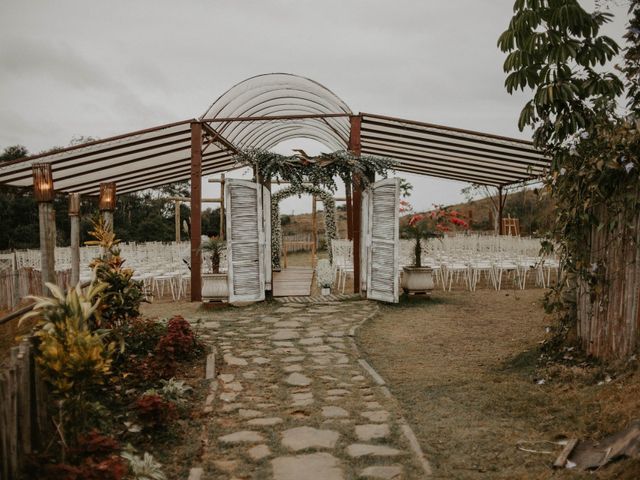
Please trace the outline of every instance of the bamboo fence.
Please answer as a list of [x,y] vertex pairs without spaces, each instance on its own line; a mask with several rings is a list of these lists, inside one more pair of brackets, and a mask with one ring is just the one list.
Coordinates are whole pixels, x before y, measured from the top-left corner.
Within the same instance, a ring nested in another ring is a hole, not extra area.
[[[640,284],[640,215],[634,211],[633,218],[629,223],[624,220],[627,216],[623,213],[617,220],[618,224],[614,230],[609,232],[607,228],[598,230],[594,227],[591,234],[590,254],[592,265],[605,267],[604,276],[605,282],[603,288],[599,289],[590,288],[584,281],[578,281],[577,298],[578,335],[586,352],[596,357],[606,360],[617,360],[626,359],[636,351],[640,326],[639,306]],[[612,219],[603,212],[603,217],[606,225]]]
[[21,478],[21,473],[29,455],[44,447],[50,435],[49,428],[47,390],[43,380],[40,376],[34,360],[33,347],[27,338],[17,346],[11,348],[8,358],[2,364],[0,370],[0,480],[10,480]]

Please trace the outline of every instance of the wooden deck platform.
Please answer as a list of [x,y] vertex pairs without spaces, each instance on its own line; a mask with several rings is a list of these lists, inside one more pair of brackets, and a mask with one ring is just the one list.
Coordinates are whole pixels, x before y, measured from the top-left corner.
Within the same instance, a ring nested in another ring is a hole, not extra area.
[[311,287],[313,279],[313,269],[309,267],[288,267],[279,272],[273,272],[273,297],[288,297],[307,296],[311,295]]

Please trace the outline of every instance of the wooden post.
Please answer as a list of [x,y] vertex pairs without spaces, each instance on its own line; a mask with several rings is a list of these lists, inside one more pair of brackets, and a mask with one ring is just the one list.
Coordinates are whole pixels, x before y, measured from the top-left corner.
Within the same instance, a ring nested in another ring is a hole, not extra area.
[[174,205],[175,203],[175,239],[176,243],[180,243],[181,239],[181,220],[180,215],[181,201],[179,200],[175,200]]
[[70,235],[71,265],[71,273],[70,286],[74,287],[78,284],[80,275],[80,195],[77,193],[70,193],[69,198]]
[[56,284],[55,257],[55,240],[56,236],[55,213],[52,203],[47,202],[39,203],[39,219],[41,262],[42,294],[46,295],[47,291],[46,282]]
[[220,180],[220,204],[219,221],[220,219],[219,235],[221,239],[225,239],[225,206],[224,202],[225,184],[225,174],[223,173]]
[[198,122],[191,122],[191,263],[191,301],[201,301],[201,253],[200,249],[201,237],[201,193],[202,155],[202,125]]
[[56,283],[55,262],[55,241],[56,237],[55,222],[55,214],[52,201],[53,203],[55,196],[52,168],[50,164],[46,163],[33,163],[32,168],[34,191],[34,197],[38,203],[39,209],[39,230],[41,261],[41,278],[42,294],[45,296],[47,291],[46,282]]
[[[352,199],[353,203],[352,215],[353,255],[353,266],[354,270],[353,287],[354,293],[360,293],[360,253],[361,208],[362,196],[361,183],[361,179],[354,175],[352,179],[353,191]],[[350,130],[349,147],[350,152],[358,158],[361,153],[361,141],[360,137],[361,129],[361,116],[350,116],[350,122],[351,126]]]
[[14,307],[18,305],[20,301],[20,292],[19,269],[17,259],[17,254],[14,250],[12,258],[12,305],[10,306]]
[[317,261],[316,257],[317,253],[317,200],[314,194],[312,197],[312,253],[311,257],[312,268],[315,268]]
[[503,198],[503,191],[502,186],[498,186],[498,231],[499,235],[503,235],[503,209],[504,205]]
[[353,239],[353,220],[352,215],[353,217],[352,204],[352,192],[351,183],[347,182],[345,185],[346,210],[347,220],[347,239]]
[[108,211],[106,210],[102,212],[102,217],[104,222],[105,228],[111,231],[114,231],[114,216],[112,211]]

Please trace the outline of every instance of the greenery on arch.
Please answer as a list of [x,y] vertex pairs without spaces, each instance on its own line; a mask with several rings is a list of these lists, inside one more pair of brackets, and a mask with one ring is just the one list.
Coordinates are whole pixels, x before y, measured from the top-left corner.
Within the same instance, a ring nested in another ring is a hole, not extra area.
[[337,238],[336,214],[335,201],[331,192],[318,187],[306,184],[303,184],[299,187],[291,185],[280,190],[272,195],[271,200],[271,241],[272,263],[274,268],[280,268],[280,254],[282,243],[282,235],[279,202],[284,199],[294,195],[309,194],[317,197],[322,201],[324,208],[325,234],[327,248],[330,262],[332,263],[332,255],[331,244],[332,240]]
[[338,151],[331,153],[323,153],[313,158],[303,154],[287,156],[260,149],[247,149],[238,153],[235,157],[237,166],[252,166],[262,178],[283,181],[290,183],[292,187],[299,189],[306,183],[323,187],[333,192],[337,191],[336,177],[340,178],[347,185],[351,184],[353,178],[357,177],[361,179],[363,188],[367,187],[370,179],[376,176],[386,178],[388,172],[396,164],[388,158],[366,155],[356,156],[346,151]]

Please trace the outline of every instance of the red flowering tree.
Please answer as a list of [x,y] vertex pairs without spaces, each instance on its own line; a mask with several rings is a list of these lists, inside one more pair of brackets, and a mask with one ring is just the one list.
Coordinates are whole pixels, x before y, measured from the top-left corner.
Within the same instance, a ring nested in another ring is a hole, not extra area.
[[442,206],[434,205],[435,209],[430,212],[424,214],[412,213],[413,209],[411,205],[405,200],[400,200],[400,213],[410,213],[409,219],[403,230],[405,237],[415,239],[414,252],[414,267],[421,267],[421,258],[422,248],[421,239],[425,239],[442,237],[445,233],[457,229],[468,229],[469,225],[460,212]]

